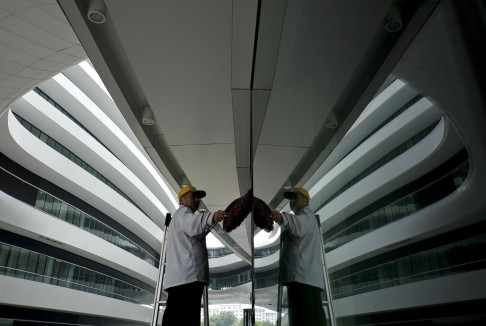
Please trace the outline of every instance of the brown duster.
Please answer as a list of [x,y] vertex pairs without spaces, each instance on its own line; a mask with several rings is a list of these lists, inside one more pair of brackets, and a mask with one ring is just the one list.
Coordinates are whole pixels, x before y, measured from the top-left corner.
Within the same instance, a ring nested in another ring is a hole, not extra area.
[[253,192],[251,188],[244,196],[233,201],[229,205],[225,210],[228,216],[223,221],[223,228],[226,232],[230,232],[239,226],[248,215],[253,211],[253,216],[255,224],[262,229],[268,232],[273,230],[273,222],[270,217],[271,209],[261,200],[253,196]]

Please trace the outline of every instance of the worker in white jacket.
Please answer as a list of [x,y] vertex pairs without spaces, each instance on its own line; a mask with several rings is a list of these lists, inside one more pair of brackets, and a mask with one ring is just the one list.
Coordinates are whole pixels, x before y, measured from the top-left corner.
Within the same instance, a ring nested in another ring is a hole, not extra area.
[[214,213],[198,211],[199,199],[206,197],[206,192],[191,186],[185,186],[179,192],[178,197],[181,205],[172,216],[172,220],[168,232],[168,237],[166,257],[166,271],[164,277],[164,289],[169,293],[163,318],[163,326],[181,325],[200,326],[200,318],[201,300],[204,286],[209,282],[209,272],[208,257],[205,238],[200,236],[213,225],[223,220],[225,216],[225,212],[220,210]]
[[284,197],[290,200],[290,208],[295,214],[273,211],[270,217],[282,227],[282,249],[280,259],[280,269],[282,285],[287,285],[289,313],[289,325],[321,326],[327,324],[320,295],[324,287],[324,282],[322,258],[322,249],[319,225],[313,212],[308,208],[310,197],[308,191],[302,187],[297,187],[292,190],[284,193]]

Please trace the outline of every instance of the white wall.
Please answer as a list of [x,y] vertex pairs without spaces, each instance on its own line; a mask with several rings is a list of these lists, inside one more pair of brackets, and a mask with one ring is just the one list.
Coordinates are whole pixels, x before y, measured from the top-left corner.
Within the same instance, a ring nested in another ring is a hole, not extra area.
[[46,309],[62,312],[112,318],[120,319],[129,321],[146,322],[150,322],[152,314],[152,309],[148,307],[102,296],[80,291],[38,282],[0,275],[0,303],[7,305],[11,305],[36,309]]
[[362,314],[383,312],[396,309],[403,309],[448,303],[483,299],[486,295],[486,269],[477,271],[447,276],[388,288],[339,299],[333,301],[334,313],[336,317],[342,317]]

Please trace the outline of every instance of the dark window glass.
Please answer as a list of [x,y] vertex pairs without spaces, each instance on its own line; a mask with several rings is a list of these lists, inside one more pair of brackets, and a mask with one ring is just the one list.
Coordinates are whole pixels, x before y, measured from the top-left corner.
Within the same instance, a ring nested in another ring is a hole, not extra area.
[[62,202],[60,208],[59,215],[58,215],[60,219],[65,220],[67,215],[68,209],[69,206],[64,202]]
[[66,216],[66,221],[69,223],[71,223],[73,219],[73,217],[75,213],[75,209],[71,206],[69,206],[68,209]]
[[32,125],[31,133],[38,138],[40,138],[41,132],[39,129],[33,126]]
[[49,142],[48,141],[48,136],[44,133],[41,132],[40,138],[39,139],[45,143]]
[[20,249],[20,250],[17,262],[16,269],[15,277],[20,278],[24,278],[25,276],[25,272],[27,268],[27,266],[29,255],[29,251],[24,249]]
[[61,201],[58,199],[53,197],[53,202],[51,214],[57,217],[59,217],[60,213],[61,205]]
[[79,221],[77,225],[78,227],[83,228],[85,221],[87,215],[83,212],[80,211]]
[[50,147],[54,148],[56,144],[56,143],[53,139],[49,137],[47,141],[47,143]]
[[75,210],[72,222],[70,222],[76,226],[79,226],[80,217],[81,213],[79,210]]
[[7,262],[10,251],[10,246],[9,246],[5,244],[0,244],[0,267],[3,267],[7,266]]
[[36,273],[35,280],[38,281],[42,281],[42,275],[44,275],[46,266],[46,260],[47,260],[46,256],[40,255],[39,256],[35,272]]
[[22,120],[21,124],[28,130],[30,131],[31,127],[31,124],[26,121],[27,120]]
[[63,146],[56,142],[54,149],[60,153],[62,153]]
[[44,207],[44,211],[50,214],[52,211],[54,198],[51,196],[47,194],[46,193],[46,198]]
[[54,258],[50,257],[46,257],[46,261],[45,266],[43,281],[45,283],[51,283],[51,277],[53,272],[54,262]]
[[67,157],[68,159],[69,157],[70,152],[67,148],[63,147],[62,152],[61,152],[63,156]]
[[45,201],[45,198],[46,194],[44,192],[40,191],[38,191],[35,207],[36,207],[43,210]]
[[39,258],[39,254],[34,252],[30,251],[26,270],[29,273],[26,273],[26,279],[33,280],[35,276],[35,272],[37,264]]
[[83,229],[87,230],[87,232],[90,228],[90,226],[92,219],[90,216],[86,215],[86,217],[84,221],[84,224]]
[[7,272],[6,270],[6,275],[10,276],[14,276],[15,274],[15,269],[17,266],[18,256],[19,258],[20,253],[20,249],[15,247],[10,247],[10,254],[9,254],[7,262],[6,267],[8,267]]

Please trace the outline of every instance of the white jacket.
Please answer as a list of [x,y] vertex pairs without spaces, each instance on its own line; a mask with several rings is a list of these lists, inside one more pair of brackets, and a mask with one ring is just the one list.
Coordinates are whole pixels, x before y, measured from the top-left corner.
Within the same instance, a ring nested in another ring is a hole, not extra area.
[[288,213],[282,213],[283,221],[281,225],[284,231],[282,234],[282,245],[280,269],[282,285],[293,281],[313,286],[324,289],[323,265],[322,260],[322,248],[320,230],[314,214],[307,206],[298,211],[296,215]]
[[198,240],[198,236],[210,227],[213,223],[213,213],[197,211],[193,213],[191,209],[185,206],[181,205],[173,215],[171,223],[169,224],[167,236],[166,267],[163,284],[165,289],[184,284],[195,282],[197,281],[207,283],[209,282],[209,272],[208,257],[205,239]]

